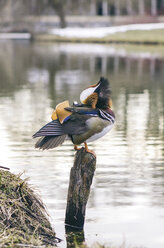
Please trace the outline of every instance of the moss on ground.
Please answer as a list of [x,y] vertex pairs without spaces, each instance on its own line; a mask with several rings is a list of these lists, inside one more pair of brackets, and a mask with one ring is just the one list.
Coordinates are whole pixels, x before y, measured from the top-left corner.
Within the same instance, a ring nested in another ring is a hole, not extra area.
[[46,247],[51,247],[56,245],[60,240],[56,238],[55,233],[50,223],[44,206],[42,202],[39,198],[29,186],[26,180],[22,180],[19,175],[15,175],[9,172],[10,171],[0,170],[0,247],[17,247],[29,245],[34,246],[38,246],[46,245]]

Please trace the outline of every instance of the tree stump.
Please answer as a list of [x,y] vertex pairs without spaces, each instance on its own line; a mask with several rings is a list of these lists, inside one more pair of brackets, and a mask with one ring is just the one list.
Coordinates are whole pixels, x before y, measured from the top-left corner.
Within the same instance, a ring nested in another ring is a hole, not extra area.
[[66,232],[66,238],[67,246],[65,247],[70,248],[84,247],[85,240],[84,231],[79,231],[81,232],[76,231],[76,232],[75,232],[70,231]]
[[76,153],[73,167],[71,169],[69,186],[67,198],[67,203],[65,219],[66,231],[79,231],[83,230],[83,229],[85,218],[86,205],[89,197],[90,189],[96,166],[96,159],[94,155],[92,153],[88,152],[83,148],[76,152]]

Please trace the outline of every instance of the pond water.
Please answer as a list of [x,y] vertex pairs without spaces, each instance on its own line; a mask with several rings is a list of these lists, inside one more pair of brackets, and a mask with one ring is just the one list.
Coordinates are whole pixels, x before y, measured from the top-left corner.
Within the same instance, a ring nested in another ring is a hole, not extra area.
[[116,123],[113,129],[104,137],[89,145],[90,149],[94,150],[97,156],[97,167],[87,208],[84,234],[86,243],[90,245],[96,242],[103,244],[119,245],[123,244],[127,247],[164,248],[164,242],[164,58],[161,53],[148,51],[144,52],[113,45],[87,44],[43,44],[39,43],[3,41],[0,45],[0,149],[0,165],[10,167],[12,173],[24,173],[21,177],[30,177],[29,181],[41,196],[46,205],[56,232],[57,236],[63,240],[58,247],[66,247],[66,241],[64,224],[66,201],[70,170],[72,166],[75,153],[71,142],[67,141],[62,146],[50,151],[39,151],[34,149],[34,141],[31,137],[40,127],[51,120],[51,113],[56,104],[64,100],[69,100],[71,104],[75,100],[79,101],[79,94],[85,87],[98,81],[101,75],[106,77],[110,80],[112,89],[113,109],[116,116]]

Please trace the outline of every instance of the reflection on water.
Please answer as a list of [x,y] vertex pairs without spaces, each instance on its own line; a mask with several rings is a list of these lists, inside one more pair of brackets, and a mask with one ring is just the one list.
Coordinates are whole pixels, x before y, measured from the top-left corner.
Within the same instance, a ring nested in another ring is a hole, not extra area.
[[127,245],[162,248],[164,244],[163,234],[164,226],[164,106],[164,59],[159,53],[129,51],[125,49],[106,45],[80,44],[44,44],[16,42],[0,42],[0,135],[1,139],[0,146],[1,152],[0,165],[10,167],[12,172],[21,172],[25,170],[25,176],[30,176],[30,181],[41,194],[50,214],[58,236],[64,240],[59,247],[66,247],[64,221],[69,174],[73,161],[74,152],[71,142],[67,142],[62,146],[50,151],[38,151],[34,149],[34,142],[31,138],[33,133],[50,120],[51,113],[56,104],[66,99],[71,103],[75,100],[79,101],[79,94],[88,84],[97,82],[101,75],[106,76],[110,79],[113,93],[113,108],[116,115],[116,125],[110,133],[90,146],[97,154],[97,167],[86,214],[85,235],[86,242],[90,245],[94,242],[120,244],[125,241]]

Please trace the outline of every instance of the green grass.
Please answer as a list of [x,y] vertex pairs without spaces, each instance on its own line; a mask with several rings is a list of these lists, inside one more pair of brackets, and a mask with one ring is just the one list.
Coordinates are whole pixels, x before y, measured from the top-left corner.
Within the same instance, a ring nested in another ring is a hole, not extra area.
[[160,29],[156,30],[141,30],[122,32],[106,36],[104,39],[105,40],[109,42],[126,43],[144,44],[164,44],[164,29]]

